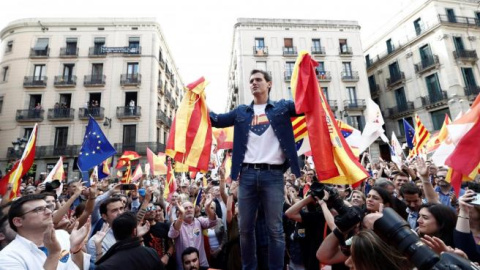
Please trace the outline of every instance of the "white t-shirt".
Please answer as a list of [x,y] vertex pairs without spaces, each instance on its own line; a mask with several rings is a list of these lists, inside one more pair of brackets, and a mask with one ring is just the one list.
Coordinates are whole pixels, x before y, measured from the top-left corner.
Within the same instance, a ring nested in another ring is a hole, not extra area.
[[264,163],[274,165],[279,165],[283,164],[285,160],[285,156],[278,140],[265,113],[266,104],[257,105],[253,104],[254,113],[248,137],[247,148],[244,160],[244,163],[250,163],[255,164]]

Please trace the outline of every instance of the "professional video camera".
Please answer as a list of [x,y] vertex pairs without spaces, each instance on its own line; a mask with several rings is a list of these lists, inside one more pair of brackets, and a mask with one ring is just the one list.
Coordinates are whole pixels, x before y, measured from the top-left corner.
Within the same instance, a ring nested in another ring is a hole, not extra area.
[[349,207],[345,205],[343,199],[339,195],[337,190],[333,187],[328,186],[318,182],[313,182],[310,188],[310,193],[313,197],[317,197],[319,199],[323,199],[324,195],[324,191],[327,191],[329,195],[327,202],[328,208],[333,208],[337,211],[339,215],[335,217],[335,223],[338,229],[343,232],[347,232],[351,229],[362,220],[365,215],[365,211],[359,207]]
[[408,257],[419,270],[445,270],[449,269],[468,270],[480,270],[480,268],[476,266],[471,262],[452,253],[443,253],[439,256],[419,239],[419,237],[413,232],[411,230],[407,222],[403,219],[391,208],[387,208],[383,210],[383,217],[375,221],[374,226],[374,232],[378,235],[387,243],[397,248],[400,252]]
[[45,185],[45,191],[47,192],[51,192],[58,188],[61,184],[59,180],[54,180],[50,182],[47,182]]

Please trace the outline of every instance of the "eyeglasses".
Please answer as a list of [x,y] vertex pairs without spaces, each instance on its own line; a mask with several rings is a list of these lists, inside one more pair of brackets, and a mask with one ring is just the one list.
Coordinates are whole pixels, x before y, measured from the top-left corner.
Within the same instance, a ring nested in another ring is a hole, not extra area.
[[33,212],[37,214],[41,213],[45,213],[45,212],[47,209],[51,211],[51,209],[47,206],[40,206],[38,207],[37,207],[31,210],[27,211],[20,215],[18,216],[23,216],[29,213]]
[[150,206],[146,208],[146,211],[155,211],[156,209],[156,207],[154,206]]

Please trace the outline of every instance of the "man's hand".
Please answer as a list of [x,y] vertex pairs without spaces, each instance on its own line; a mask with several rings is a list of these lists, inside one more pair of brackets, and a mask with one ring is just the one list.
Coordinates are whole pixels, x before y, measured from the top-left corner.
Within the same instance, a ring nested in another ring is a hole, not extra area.
[[178,204],[180,205],[177,205],[177,209],[179,212],[178,218],[179,217],[181,217],[183,219],[185,212],[185,210],[182,205]]
[[417,171],[422,178],[424,179],[428,179],[428,167],[425,163],[424,159],[421,157],[419,157],[418,156],[416,165]]
[[144,202],[147,202],[147,204],[151,201],[153,192],[154,191],[153,187],[148,187],[146,190],[146,192]]
[[84,243],[84,241],[88,234],[90,230],[91,225],[90,216],[87,220],[86,224],[79,229],[78,228],[78,221],[76,221],[73,229],[70,235],[70,244],[71,250],[72,250],[76,251],[80,249]]
[[101,230],[97,231],[95,235],[91,237],[93,238],[92,239],[95,244],[95,246],[98,246],[102,244],[103,240],[105,237],[107,233],[110,228],[108,223],[105,222],[102,226]]
[[44,240],[43,238],[44,245],[47,249],[49,254],[60,254],[61,252],[61,248],[60,244],[56,238],[55,229],[53,228],[53,224],[50,224],[44,234]]
[[220,167],[218,170],[218,174],[221,182],[222,181],[225,180],[225,169],[224,167]]
[[77,181],[77,182],[72,183],[74,192],[74,196],[80,196],[80,195],[84,189],[85,189],[87,188],[83,186],[84,182]]
[[142,237],[147,233],[149,232],[150,228],[150,224],[149,222],[145,222],[143,225],[139,224],[137,226],[137,237]]

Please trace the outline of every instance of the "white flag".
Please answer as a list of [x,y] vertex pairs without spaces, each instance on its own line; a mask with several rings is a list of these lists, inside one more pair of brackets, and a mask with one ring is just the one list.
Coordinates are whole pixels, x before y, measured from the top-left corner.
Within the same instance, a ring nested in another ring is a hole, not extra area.
[[[366,118],[366,124],[364,129],[362,133],[362,143],[359,149],[359,153],[361,153],[367,149],[378,137],[382,137],[382,141],[386,139],[382,134],[384,133],[382,126],[384,124],[384,120],[382,116],[381,111],[378,105],[372,100],[368,99],[367,103]],[[388,138],[387,141],[388,143]]]

